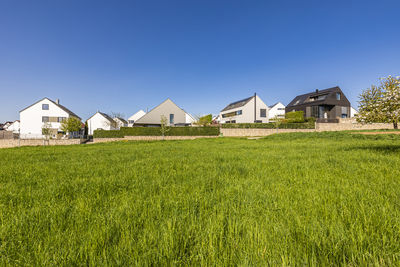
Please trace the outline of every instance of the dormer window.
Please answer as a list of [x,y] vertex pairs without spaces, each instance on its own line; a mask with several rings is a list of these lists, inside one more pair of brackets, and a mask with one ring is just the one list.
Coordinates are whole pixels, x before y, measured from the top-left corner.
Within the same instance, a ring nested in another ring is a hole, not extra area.
[[42,104],[42,110],[49,110],[49,104]]
[[336,93],[336,100],[340,100],[341,98],[341,94],[340,93]]

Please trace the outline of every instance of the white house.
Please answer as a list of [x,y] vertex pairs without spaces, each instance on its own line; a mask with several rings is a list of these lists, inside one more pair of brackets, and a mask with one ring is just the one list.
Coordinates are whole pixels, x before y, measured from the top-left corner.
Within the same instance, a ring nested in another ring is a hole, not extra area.
[[255,94],[255,95],[242,100],[231,103],[224,108],[220,113],[220,123],[269,123],[268,112],[268,106],[263,102],[259,96]]
[[115,126],[118,130],[121,127],[126,127],[128,126],[128,122],[124,119],[120,117],[116,117],[112,119],[115,121]]
[[269,117],[270,120],[275,118],[276,117],[281,118],[285,118],[285,105],[284,105],[280,102],[278,102],[273,105],[269,107],[268,113]]
[[4,129],[2,130],[7,130],[9,126],[13,123],[12,121],[8,121],[4,123],[2,127]]
[[90,117],[87,121],[88,129],[88,133],[89,135],[93,135],[94,130],[116,130],[115,123],[113,119],[108,115],[99,111],[98,110],[95,114]]
[[172,101],[168,98],[163,102],[138,119],[135,121],[135,125],[148,126],[161,126],[161,116],[166,116],[168,125],[173,126],[187,126],[192,124],[195,120],[191,115],[179,107]]
[[42,132],[42,128],[44,124],[48,123],[50,126],[50,130],[52,138],[56,138],[58,133],[62,133],[61,128],[61,122],[66,119],[70,117],[75,117],[80,120],[81,118],[71,111],[65,107],[60,104],[59,100],[53,101],[46,97],[20,111],[20,133],[22,138],[43,138]]
[[19,133],[20,127],[20,122],[21,121],[17,120],[13,122],[5,129],[8,131],[12,131],[14,133]]
[[350,110],[350,116],[351,118],[356,116],[358,113],[358,112],[355,108],[351,107]]
[[130,117],[128,119],[128,125],[129,127],[133,126],[133,125],[135,122],[146,114],[147,113],[142,110],[140,110],[134,114]]

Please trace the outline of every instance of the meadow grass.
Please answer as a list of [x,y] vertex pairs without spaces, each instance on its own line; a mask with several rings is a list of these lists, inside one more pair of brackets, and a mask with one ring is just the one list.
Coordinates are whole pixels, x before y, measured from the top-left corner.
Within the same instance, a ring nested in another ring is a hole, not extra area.
[[344,133],[292,133],[275,135],[259,140],[219,138],[188,141],[122,142],[88,145],[45,147],[25,147],[0,150],[0,265],[141,265],[391,265],[398,264],[400,255],[400,135],[369,136]]

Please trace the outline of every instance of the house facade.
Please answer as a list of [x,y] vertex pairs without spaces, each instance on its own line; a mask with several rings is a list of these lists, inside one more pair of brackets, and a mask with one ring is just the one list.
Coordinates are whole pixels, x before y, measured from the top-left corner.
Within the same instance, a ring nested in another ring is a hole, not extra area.
[[19,134],[20,128],[20,122],[21,121],[17,120],[13,122],[5,129],[8,131],[12,131],[12,132],[17,134],[18,132]]
[[269,107],[268,113],[269,117],[270,120],[276,118],[276,117],[281,119],[285,118],[285,105],[284,105],[280,102],[279,102]]
[[167,120],[167,124],[170,126],[188,126],[192,124],[195,120],[191,115],[184,110],[178,106],[171,100],[168,98],[163,102],[135,121],[134,126],[161,126],[161,117],[164,116]]
[[63,133],[61,129],[61,122],[66,119],[70,117],[75,117],[80,120],[81,118],[71,111],[65,107],[60,104],[59,100],[54,101],[46,97],[40,100],[24,109],[20,111],[20,133],[22,138],[43,138],[42,131],[42,127],[47,123],[50,127],[51,138],[56,138],[59,134]]
[[128,125],[129,127],[133,126],[133,125],[135,122],[146,114],[147,113],[142,110],[140,110],[134,114],[130,117],[128,119]]
[[118,129],[122,127],[126,127],[128,126],[128,122],[124,119],[120,117],[116,117],[112,119],[116,122],[115,123],[114,127]]
[[306,118],[313,117],[319,119],[324,119],[326,120],[342,118],[350,118],[351,114],[351,106],[349,101],[344,94],[340,88],[337,86],[328,89],[320,90],[297,96],[286,106],[286,112],[297,111],[303,111]]
[[350,110],[350,116],[351,118],[355,117],[358,113],[358,112],[355,108],[351,107]]
[[117,129],[115,121],[108,115],[99,111],[98,110],[95,114],[90,117],[87,121],[88,129],[88,133],[89,135],[93,135],[94,131],[97,130],[115,130]]
[[222,110],[219,115],[220,123],[269,123],[268,107],[262,100],[259,96],[255,94],[255,95],[245,99],[231,103]]

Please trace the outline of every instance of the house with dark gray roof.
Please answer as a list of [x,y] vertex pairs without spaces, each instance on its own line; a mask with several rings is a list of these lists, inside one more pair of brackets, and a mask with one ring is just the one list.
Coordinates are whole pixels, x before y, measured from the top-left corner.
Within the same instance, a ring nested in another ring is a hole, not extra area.
[[286,113],[294,111],[303,111],[305,118],[313,117],[318,119],[325,120],[334,120],[340,118],[350,118],[350,110],[351,106],[349,100],[348,100],[339,86],[334,87],[322,90],[316,90],[312,92],[296,96],[286,107]]
[[258,95],[254,94],[255,95],[238,101],[233,102],[229,104],[220,112],[219,117],[220,123],[265,123],[269,122],[268,113],[268,107]]
[[[61,130],[61,122],[66,119],[70,117],[74,117],[80,120],[82,119],[69,109],[62,105],[61,105],[59,100],[54,101],[46,97],[19,111],[20,113],[20,133],[22,138],[43,138],[42,131],[43,126],[49,127],[51,135],[54,138],[62,134],[66,134]],[[75,136],[80,134],[78,133],[72,133]]]
[[88,129],[88,134],[93,136],[93,132],[96,130],[115,130],[119,129],[119,125],[118,125],[117,121],[107,114],[99,111],[98,110],[95,114],[90,117],[87,121]]

